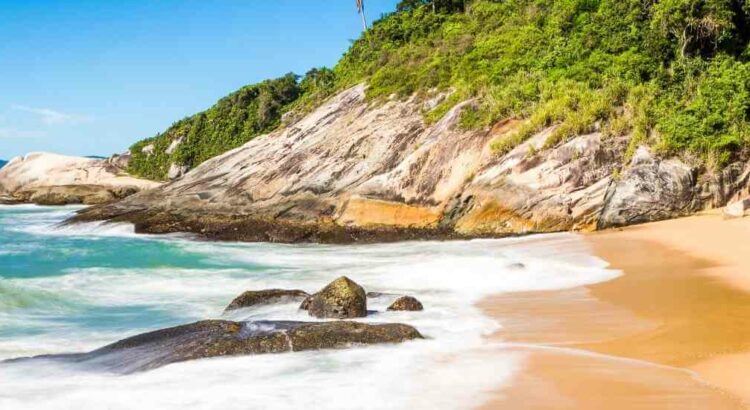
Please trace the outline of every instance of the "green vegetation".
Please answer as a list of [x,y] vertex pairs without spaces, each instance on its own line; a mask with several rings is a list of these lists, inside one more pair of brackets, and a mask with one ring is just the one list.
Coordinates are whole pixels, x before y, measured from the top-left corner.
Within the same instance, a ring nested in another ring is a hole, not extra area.
[[428,120],[435,120],[461,99],[476,98],[478,108],[464,112],[461,124],[468,128],[484,127],[506,118],[527,119],[521,129],[492,143],[498,153],[506,152],[542,128],[557,124],[546,145],[550,147],[572,136],[599,128],[607,135],[631,137],[631,153],[639,143],[649,143],[666,155],[690,154],[718,167],[747,150],[750,140],[749,124],[750,48],[750,0],[668,0],[664,1],[618,0],[438,0],[434,11],[430,0],[407,0],[400,3],[398,12],[375,23],[367,36],[356,42],[335,69],[340,85],[369,81],[368,95],[375,99],[394,94],[404,96],[436,89],[454,88],[454,96],[426,116]]
[[[578,134],[600,129],[608,136],[629,136],[631,155],[639,143],[647,143],[665,155],[690,155],[717,169],[735,158],[746,158],[750,141],[750,0],[435,0],[403,0],[395,12],[376,21],[360,39],[356,40],[334,69],[313,70],[300,80],[292,75],[243,88],[206,111],[180,121],[164,133],[134,145],[133,173],[153,178],[163,178],[171,161],[192,166],[279,126],[281,115],[290,110],[308,111],[336,91],[364,81],[369,84],[368,97],[375,102],[392,96],[429,95],[437,90],[453,89],[453,95],[424,117],[433,122],[459,102],[472,98],[478,103],[464,112],[460,123],[467,128],[487,127],[506,118],[525,119],[520,129],[493,142],[496,153],[507,152],[540,129],[557,125],[546,144],[550,147]],[[177,135],[186,139],[170,157],[162,153]],[[141,154],[141,148],[154,143],[154,155]]]
[[[333,72],[329,69],[312,69],[301,79],[292,73],[277,79],[264,81],[258,84],[246,86],[220,100],[212,107],[205,111],[178,121],[163,133],[136,143],[130,148],[133,157],[129,166],[129,173],[151,179],[162,180],[167,178],[169,167],[173,163],[191,168],[217,155],[242,145],[258,135],[271,131],[279,126],[283,114],[294,109],[307,110],[319,103],[333,92]],[[181,141],[173,150],[169,149],[172,141]]]

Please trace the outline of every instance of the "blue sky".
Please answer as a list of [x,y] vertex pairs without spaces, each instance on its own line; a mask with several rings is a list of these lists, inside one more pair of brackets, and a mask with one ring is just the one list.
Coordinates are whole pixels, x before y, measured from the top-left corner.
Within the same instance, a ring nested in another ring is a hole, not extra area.
[[[32,151],[49,151],[77,155],[107,155],[125,150],[134,142],[163,130],[176,120],[209,107],[219,98],[244,85],[290,72],[303,73],[311,67],[333,65],[348,47],[350,40],[360,36],[361,26],[354,0],[244,0],[226,1],[160,0],[77,1],[55,0],[0,0],[0,157],[5,159]],[[397,0],[365,0],[369,21],[395,9]]]

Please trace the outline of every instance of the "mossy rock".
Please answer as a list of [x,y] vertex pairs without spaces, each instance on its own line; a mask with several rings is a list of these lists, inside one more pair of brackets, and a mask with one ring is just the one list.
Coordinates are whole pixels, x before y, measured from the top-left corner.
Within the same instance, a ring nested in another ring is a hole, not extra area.
[[312,316],[320,318],[337,318],[341,319],[348,318],[365,317],[367,314],[367,299],[365,290],[359,285],[350,279],[344,276],[337,279],[312,296],[309,301],[303,302],[303,306],[307,306],[308,313]]
[[417,299],[411,296],[402,296],[392,303],[387,309],[389,311],[422,311],[424,308],[421,302]]

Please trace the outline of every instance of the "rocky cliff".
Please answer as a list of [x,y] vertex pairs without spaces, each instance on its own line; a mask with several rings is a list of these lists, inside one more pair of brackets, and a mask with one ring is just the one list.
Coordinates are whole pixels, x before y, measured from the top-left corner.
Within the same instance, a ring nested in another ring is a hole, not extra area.
[[99,204],[121,199],[139,191],[156,187],[158,183],[128,176],[124,171],[127,159],[117,155],[107,159],[99,159],[67,156],[48,153],[31,153],[25,156],[12,159],[0,171],[0,202],[5,203],[29,202],[46,205],[79,204]]
[[472,100],[457,105],[435,124],[426,124],[421,113],[427,103],[415,98],[370,105],[365,97],[365,86],[359,85],[340,93],[302,119],[212,159],[170,183],[111,204],[83,210],[74,221],[109,219],[134,222],[139,232],[162,233],[178,231],[193,232],[212,239],[294,242],[347,242],[418,238],[472,237],[604,228],[675,217],[722,204],[748,190],[750,164],[735,163],[716,176],[676,159],[660,159],[643,146],[623,165],[628,138],[605,137],[600,131],[578,136],[545,149],[545,143],[555,127],[547,128],[503,155],[494,154],[489,143],[522,125],[512,119],[483,130],[463,130],[458,124],[461,111],[472,105]]

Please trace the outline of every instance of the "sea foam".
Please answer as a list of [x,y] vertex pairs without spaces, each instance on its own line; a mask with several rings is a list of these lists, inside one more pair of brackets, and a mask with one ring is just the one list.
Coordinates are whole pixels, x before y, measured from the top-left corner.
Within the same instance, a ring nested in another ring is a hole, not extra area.
[[[346,275],[371,291],[382,292],[386,295],[368,300],[369,309],[378,311],[363,322],[405,322],[418,328],[428,338],[399,345],[376,346],[341,350],[209,359],[175,364],[144,373],[122,376],[75,370],[55,364],[0,364],[0,408],[27,409],[58,408],[194,408],[198,409],[261,408],[399,409],[408,408],[452,409],[481,404],[493,389],[508,383],[523,367],[525,354],[490,341],[485,336],[499,329],[499,324],[475,306],[480,299],[495,293],[568,288],[608,280],[619,274],[591,255],[584,241],[574,234],[556,234],[513,239],[442,242],[406,242],[390,244],[344,246],[210,243],[173,238],[155,240],[146,246],[164,246],[163,256],[138,267],[129,267],[123,261],[107,266],[73,267],[54,275],[5,279],[15,291],[50,297],[44,292],[53,291],[59,306],[41,304],[0,312],[0,328],[12,330],[10,337],[0,337],[0,358],[87,350],[150,329],[207,318],[239,320],[313,320],[294,303],[243,309],[223,315],[223,308],[244,289],[293,288],[314,292],[338,276]],[[414,295],[426,306],[423,312],[389,312],[384,310],[398,294]],[[113,231],[113,246],[124,246],[138,240],[129,232]],[[76,230],[74,246],[85,247],[102,232],[95,231],[88,240],[86,229]],[[60,219],[59,215],[35,220],[40,225]],[[192,269],[181,266],[186,258],[197,263]],[[24,328],[24,318],[36,325]],[[138,254],[123,254],[122,258],[136,258]],[[101,320],[101,312],[115,312]],[[33,236],[48,233],[26,231]]]

